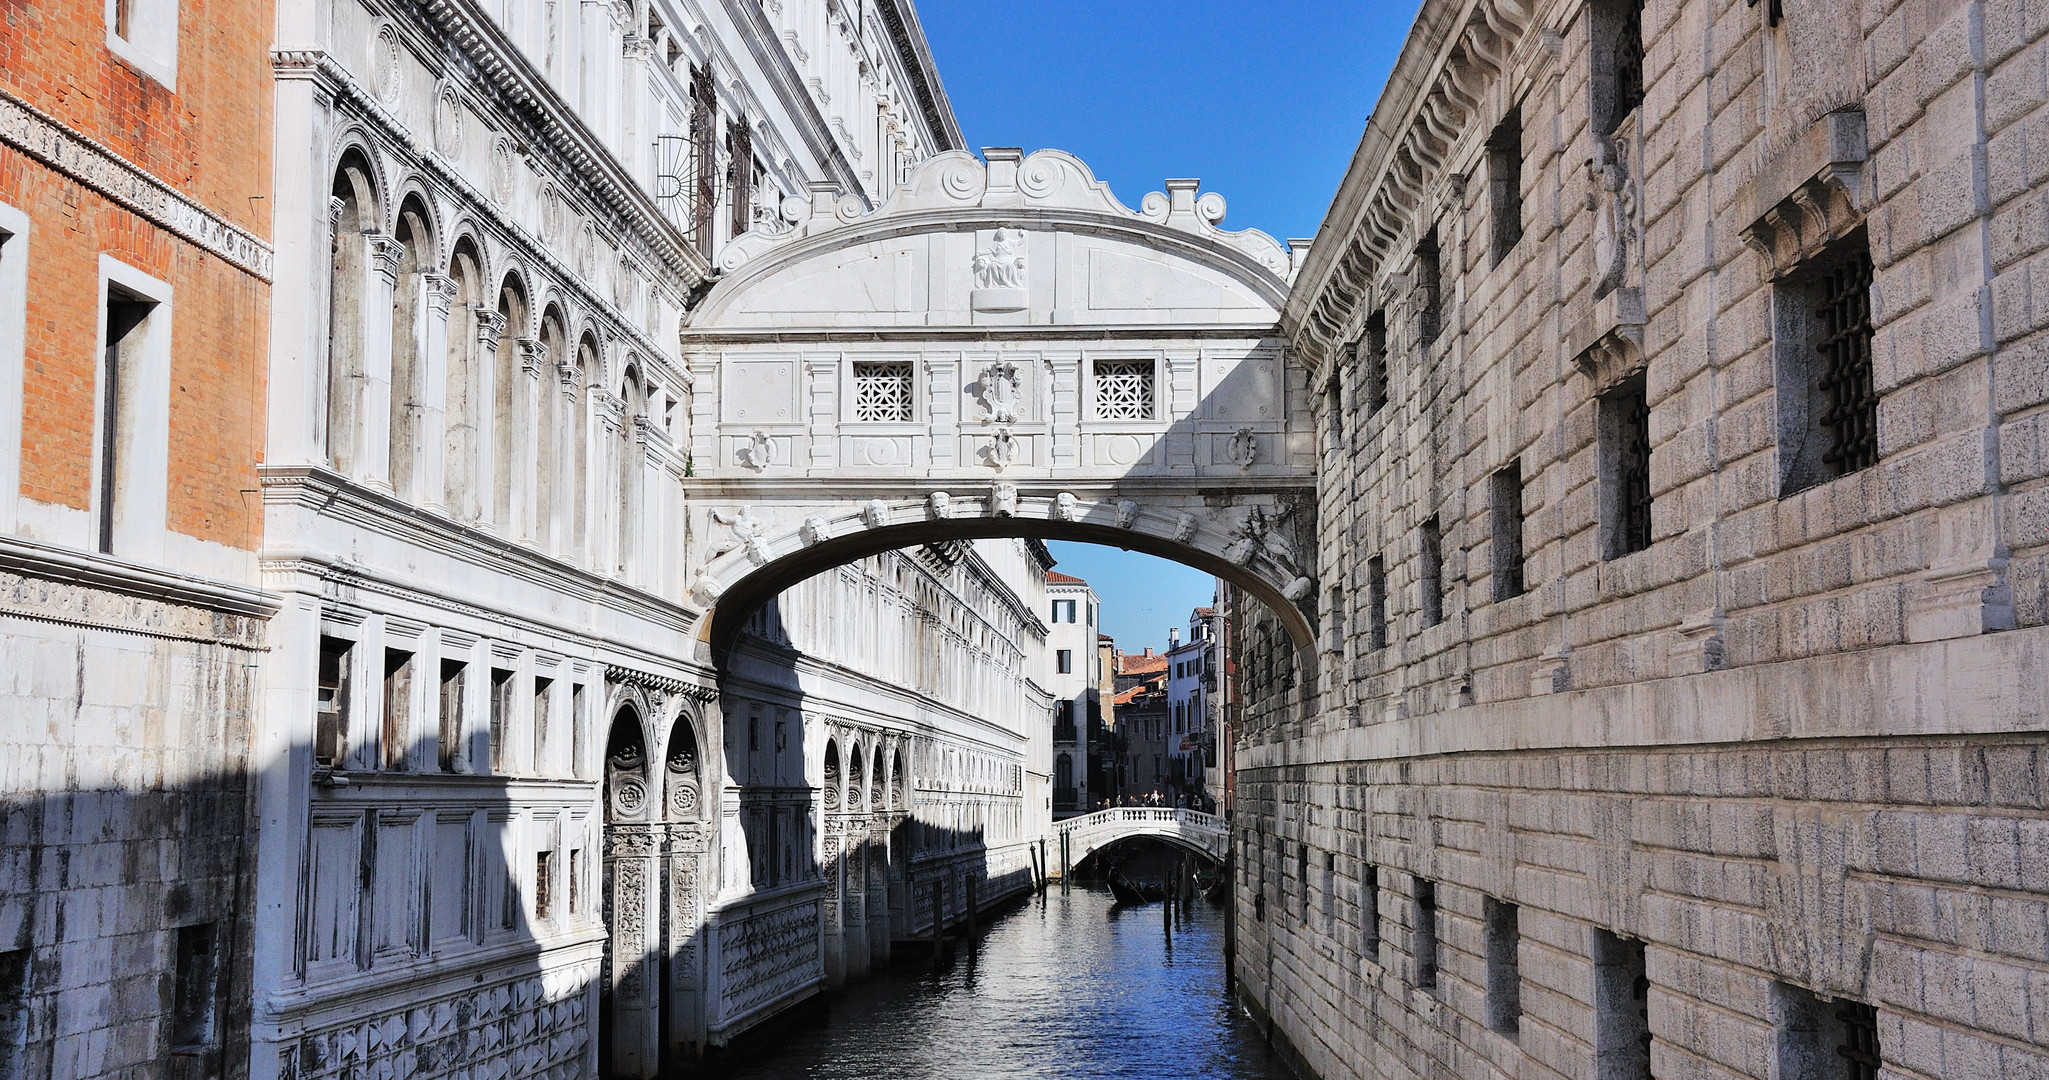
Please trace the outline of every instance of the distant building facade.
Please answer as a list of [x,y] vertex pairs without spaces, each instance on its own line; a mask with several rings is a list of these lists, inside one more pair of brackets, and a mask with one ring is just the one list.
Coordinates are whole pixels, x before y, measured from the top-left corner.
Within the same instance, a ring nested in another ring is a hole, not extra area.
[[1055,819],[1092,810],[1090,739],[1093,718],[1099,717],[1100,655],[1097,647],[1099,602],[1096,594],[1083,579],[1052,570],[1045,575],[1049,623],[1046,647],[1049,663],[1041,678],[1054,696],[1052,709],[1053,813]]
[[1183,801],[1201,803],[1208,801],[1206,765],[1214,750],[1214,729],[1210,712],[1214,703],[1215,667],[1220,658],[1213,607],[1205,606],[1192,610],[1185,640],[1181,638],[1179,628],[1172,628],[1167,654],[1170,770]]

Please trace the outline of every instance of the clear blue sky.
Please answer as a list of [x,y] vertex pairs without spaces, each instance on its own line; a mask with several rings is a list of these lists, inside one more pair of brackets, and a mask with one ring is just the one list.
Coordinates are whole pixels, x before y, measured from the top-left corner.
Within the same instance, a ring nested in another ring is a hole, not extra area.
[[1227,199],[1227,229],[1258,228],[1280,238],[1311,235],[1320,223],[1419,5],[1416,0],[919,0],[916,6],[968,145],[1064,149],[1079,155],[1132,208],[1167,177],[1197,177]]
[[[918,0],[917,9],[969,146],[1053,147],[1074,152],[1132,208],[1167,177],[1197,177],[1227,199],[1226,229],[1258,228],[1280,239],[1311,235],[1320,223],[1419,5],[1413,0]],[[1191,608],[1212,602],[1213,578],[1185,566],[1104,546],[1052,543],[1059,570],[1088,580],[1104,601],[1103,627],[1125,652],[1164,648],[1168,626],[1184,626]]]
[[1215,578],[1185,565],[1122,549],[1094,544],[1051,541],[1047,545],[1057,561],[1055,570],[1087,580],[1102,602],[1102,631],[1114,636],[1121,651],[1137,653],[1150,646],[1157,652],[1165,650],[1168,627],[1179,626],[1184,634],[1192,608],[1212,603]]

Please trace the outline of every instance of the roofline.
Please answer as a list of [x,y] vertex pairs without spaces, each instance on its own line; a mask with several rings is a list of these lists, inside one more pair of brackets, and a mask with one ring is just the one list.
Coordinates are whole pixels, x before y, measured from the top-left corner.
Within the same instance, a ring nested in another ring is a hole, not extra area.
[[876,9],[881,16],[902,59],[921,113],[938,144],[936,152],[969,149],[951,105],[912,0],[877,0]]
[[1437,70],[1449,31],[1471,0],[1423,0],[1356,148],[1349,167],[1315,235],[1318,242],[1312,244],[1283,307],[1281,322],[1284,333],[1292,339],[1349,243],[1393,152],[1400,146],[1396,136],[1405,134],[1430,75]]

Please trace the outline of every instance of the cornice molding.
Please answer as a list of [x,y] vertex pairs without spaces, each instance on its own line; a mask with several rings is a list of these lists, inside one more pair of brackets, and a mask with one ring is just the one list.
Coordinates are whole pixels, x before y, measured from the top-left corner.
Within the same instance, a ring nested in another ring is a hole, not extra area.
[[707,265],[593,132],[537,73],[474,0],[420,0],[418,8],[439,30],[449,50],[457,55],[481,81],[503,97],[516,114],[550,144],[547,149],[567,166],[568,173],[582,180],[588,191],[636,232],[654,255],[687,281],[700,282],[710,273]]
[[267,283],[272,280],[273,254],[270,244],[207,209],[93,139],[61,123],[6,90],[0,88],[0,140],[244,272]]
[[253,649],[264,647],[264,623],[280,609],[281,597],[248,586],[186,575],[105,556],[8,536],[0,536],[0,615],[176,640],[211,642]]

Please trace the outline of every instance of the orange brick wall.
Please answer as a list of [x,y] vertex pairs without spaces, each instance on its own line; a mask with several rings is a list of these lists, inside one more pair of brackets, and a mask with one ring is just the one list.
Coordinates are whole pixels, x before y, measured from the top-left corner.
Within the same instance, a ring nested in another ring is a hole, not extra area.
[[[258,545],[260,522],[255,469],[262,453],[269,286],[8,146],[0,146],[0,198],[30,218],[21,492],[33,500],[84,509],[90,504],[99,256],[106,253],[170,284],[173,290],[168,527],[173,531],[244,549]],[[72,129],[97,141],[219,216],[267,240],[272,101],[269,58],[272,7],[261,0],[181,0],[176,93],[118,59],[105,46],[104,7],[98,0],[62,0],[11,7],[0,27],[0,86]]]

